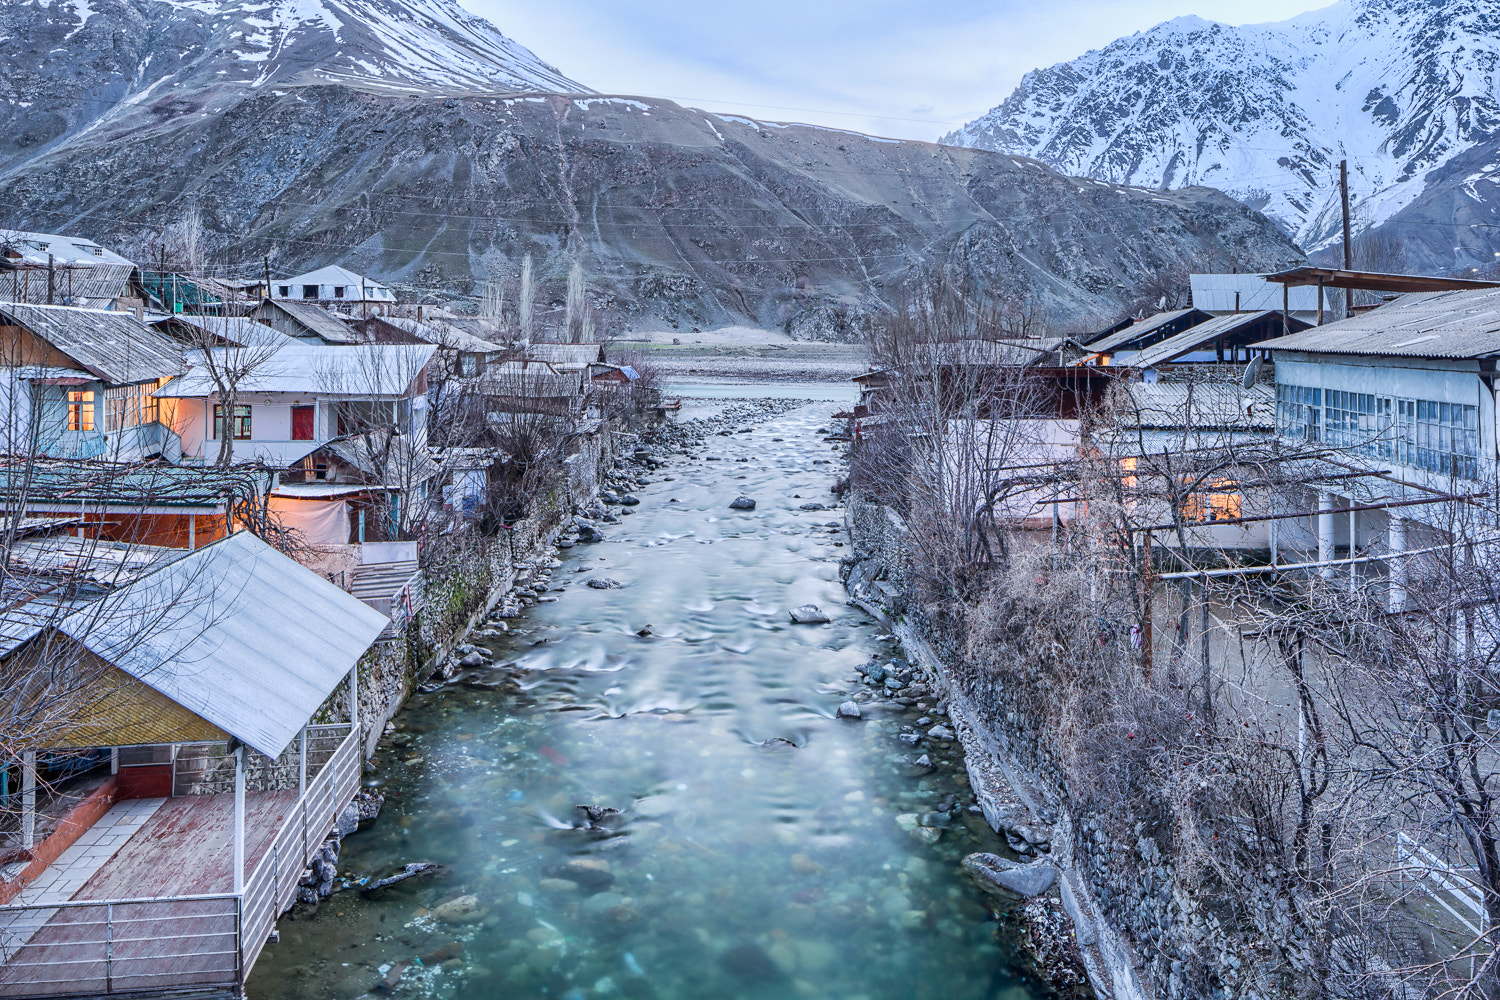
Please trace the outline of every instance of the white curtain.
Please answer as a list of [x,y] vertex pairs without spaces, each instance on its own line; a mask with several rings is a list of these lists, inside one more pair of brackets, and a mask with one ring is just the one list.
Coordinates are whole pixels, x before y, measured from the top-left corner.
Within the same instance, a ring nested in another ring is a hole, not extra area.
[[349,543],[350,531],[348,503],[341,500],[306,500],[272,497],[270,501],[270,509],[280,520],[283,527],[295,529],[302,533],[302,541],[308,544],[321,545],[341,545]]

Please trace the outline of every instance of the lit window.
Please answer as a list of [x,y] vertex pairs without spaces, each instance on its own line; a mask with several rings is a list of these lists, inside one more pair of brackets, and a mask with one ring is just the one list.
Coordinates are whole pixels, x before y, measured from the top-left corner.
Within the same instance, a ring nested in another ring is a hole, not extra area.
[[[234,440],[251,440],[251,407],[247,405],[236,405],[233,409],[233,415],[231,419],[231,429]],[[224,433],[225,407],[217,404],[213,406],[214,414],[213,439],[221,439]]]
[[92,432],[94,428],[94,391],[69,391],[68,396],[68,430],[78,432]]
[[1191,494],[1182,501],[1183,520],[1200,523],[1222,522],[1240,518],[1242,514],[1242,494],[1235,488],[1238,484],[1228,480],[1220,480],[1208,484],[1207,490]]

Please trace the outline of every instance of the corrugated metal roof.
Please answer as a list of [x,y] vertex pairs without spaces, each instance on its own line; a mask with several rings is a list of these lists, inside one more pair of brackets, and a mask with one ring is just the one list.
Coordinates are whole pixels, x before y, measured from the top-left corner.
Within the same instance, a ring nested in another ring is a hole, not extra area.
[[1203,345],[1211,343],[1242,327],[1273,317],[1279,317],[1279,312],[1262,311],[1254,313],[1242,313],[1219,317],[1193,327],[1171,338],[1146,348],[1130,357],[1121,360],[1120,364],[1136,368],[1147,368],[1166,363],[1191,352]]
[[333,344],[356,344],[361,339],[340,320],[318,305],[296,301],[278,300],[263,302],[251,315],[258,318],[267,312],[278,310],[309,334]]
[[0,267],[12,269],[12,273],[0,278],[0,297],[33,304],[46,304],[48,297],[47,265],[50,254],[55,270],[54,301],[77,305],[89,303],[79,300],[108,300],[127,294],[129,279],[134,269],[132,262],[90,240],[60,235],[8,231],[0,235]]
[[226,341],[245,346],[263,347],[276,346],[290,346],[299,343],[296,339],[248,317],[179,316],[150,320],[152,327],[165,328],[162,332],[170,337],[170,326],[190,326],[200,332],[184,331],[183,335],[195,344],[212,343]]
[[1141,320],[1117,332],[1102,338],[1095,342],[1082,345],[1089,351],[1095,353],[1108,353],[1116,348],[1139,339],[1162,327],[1169,325],[1191,314],[1194,310],[1190,308],[1159,313]]
[[339,685],[384,627],[387,618],[243,530],[197,550],[78,611],[61,622],[60,629],[121,670],[269,757],[279,755]]
[[1410,293],[1376,309],[1303,332],[1258,343],[1256,349],[1303,351],[1307,352],[1421,358],[1475,359],[1500,356],[1500,288],[1446,292]]
[[440,321],[430,323],[399,317],[381,317],[383,321],[425,341],[443,348],[478,354],[491,354],[508,350],[508,346],[494,343],[479,337],[455,325]]
[[184,370],[181,346],[128,313],[66,307],[0,303],[0,321],[22,326],[80,364],[103,381],[114,384],[140,383],[178,374]]
[[251,500],[267,491],[271,474],[250,469],[227,469],[179,467],[164,465],[58,460],[19,459],[0,464],[0,507],[39,510],[65,508],[85,511],[175,508],[217,511],[224,503]]
[[1137,426],[1160,428],[1183,428],[1189,426],[1200,429],[1216,427],[1244,430],[1256,429],[1267,430],[1274,427],[1275,406],[1274,387],[1267,384],[1257,384],[1247,391],[1234,381],[1130,383],[1127,390],[1135,411],[1133,423]]
[[429,456],[425,447],[417,445],[410,436],[397,436],[387,447],[388,431],[376,431],[366,434],[354,434],[328,442],[323,447],[343,461],[359,469],[368,479],[369,485],[401,490],[410,489],[438,475],[441,469]]
[[[1281,285],[1267,282],[1265,274],[1250,273],[1246,274],[1191,274],[1190,281],[1192,301],[1195,308],[1213,312],[1281,311],[1283,306],[1283,289]],[[1318,308],[1318,289],[1315,285],[1289,288],[1289,309],[1298,312],[1316,312]],[[1342,294],[1335,302],[1334,291],[1325,289],[1325,310],[1333,310],[1336,305],[1340,315],[1343,310]]]
[[512,358],[547,362],[561,368],[579,368],[604,360],[604,347],[600,344],[533,343],[516,348],[507,355]]
[[[239,380],[237,391],[244,394],[267,393],[312,394],[321,396],[376,397],[405,397],[438,348],[425,344],[366,344],[335,346],[292,342],[279,348]],[[158,398],[207,398],[217,392],[200,352],[190,352],[187,357],[193,369],[154,392]],[[223,365],[235,366],[234,348],[214,350]]]

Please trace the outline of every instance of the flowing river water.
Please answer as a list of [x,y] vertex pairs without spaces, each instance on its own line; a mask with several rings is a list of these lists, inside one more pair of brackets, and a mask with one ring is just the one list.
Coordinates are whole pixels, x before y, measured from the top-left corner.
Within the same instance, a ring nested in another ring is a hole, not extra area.
[[[830,503],[841,456],[820,435],[837,405],[815,401],[729,436],[709,436],[698,458],[678,457],[635,494],[642,502],[600,541],[562,551],[549,599],[510,621],[512,634],[488,640],[495,664],[409,701],[376,761],[387,800],[378,821],[344,842],[342,876],[379,878],[415,860],[441,863],[448,871],[362,896],[355,885],[280,922],[280,941],[264,951],[248,987],[252,1000],[333,1000],[382,995],[454,998],[826,998],[830,1000],[1023,1000],[1034,995],[1011,945],[1015,933],[963,875],[958,861],[970,851],[1005,849],[974,810],[958,743],[911,736],[944,721],[933,709],[873,699],[858,722],[834,717],[838,705],[862,687],[856,665],[901,655],[876,622],[845,602],[838,561],[849,552],[840,511],[803,512],[804,502]],[[431,911],[464,894],[479,901],[460,923],[435,920]],[[830,625],[792,625],[787,610],[810,602],[824,609]],[[580,803],[621,810],[588,831]],[[754,512],[727,509],[740,493],[759,501]],[[591,589],[589,579],[618,581],[620,589]],[[915,764],[925,752],[936,769]]]

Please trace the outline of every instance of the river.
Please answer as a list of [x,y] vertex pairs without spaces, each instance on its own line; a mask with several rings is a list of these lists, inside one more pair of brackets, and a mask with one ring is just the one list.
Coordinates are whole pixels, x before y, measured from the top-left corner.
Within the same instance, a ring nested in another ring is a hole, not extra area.
[[[701,453],[651,474],[632,513],[606,528],[607,540],[562,551],[548,599],[510,621],[511,634],[488,640],[496,665],[409,701],[377,759],[376,782],[389,796],[377,822],[346,840],[339,868],[346,877],[381,877],[414,860],[442,863],[445,876],[414,879],[365,899],[354,887],[280,921],[280,942],[265,949],[248,987],[252,1000],[333,1000],[380,995],[386,979],[394,996],[461,998],[825,998],[829,1000],[1023,1000],[1034,995],[1008,942],[1014,934],[961,872],[958,860],[973,850],[1005,850],[974,810],[957,743],[923,737],[916,745],[900,738],[945,721],[929,707],[869,701],[859,722],[834,717],[839,704],[864,687],[855,666],[901,655],[876,622],[846,602],[838,562],[848,551],[841,511],[802,511],[805,502],[831,503],[840,452],[820,437],[837,405],[813,402],[729,436],[710,435]],[[483,908],[467,923],[440,923],[429,911],[466,893]],[[788,609],[816,603],[833,621],[825,625],[791,625]],[[588,831],[580,804],[621,810]],[[740,493],[758,500],[754,512],[727,508]],[[620,589],[591,589],[590,580],[616,580]],[[919,818],[942,835],[911,829]],[[936,769],[915,764],[925,752]]]

